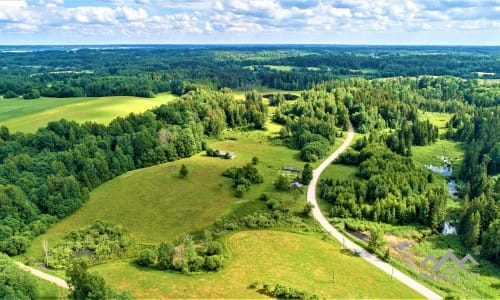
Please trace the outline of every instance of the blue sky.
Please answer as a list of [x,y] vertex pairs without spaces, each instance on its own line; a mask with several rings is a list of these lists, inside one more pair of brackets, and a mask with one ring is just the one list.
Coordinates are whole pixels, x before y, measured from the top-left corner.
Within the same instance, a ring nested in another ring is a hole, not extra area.
[[189,0],[185,1],[165,0],[111,0],[99,1],[77,0],[0,0],[0,44],[111,44],[134,43],[177,44],[247,43],[258,44],[290,43],[363,44],[486,45],[500,45],[500,0],[294,0]]

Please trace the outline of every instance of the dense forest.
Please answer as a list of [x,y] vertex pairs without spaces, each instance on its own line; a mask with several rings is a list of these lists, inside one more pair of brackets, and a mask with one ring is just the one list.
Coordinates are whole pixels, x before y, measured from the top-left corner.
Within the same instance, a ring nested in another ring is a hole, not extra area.
[[[464,78],[498,78],[500,71],[498,63],[499,52],[497,47],[396,47],[330,46],[195,46],[191,47],[157,46],[141,46],[124,49],[120,47],[107,47],[92,49],[72,49],[39,51],[28,47],[20,51],[0,51],[1,70],[0,94],[7,98],[22,96],[25,100],[43,96],[58,97],[131,95],[132,96],[153,97],[156,93],[170,91],[180,95],[194,88],[194,83],[219,89],[224,87],[247,90],[262,87],[290,90],[311,89],[315,84],[334,79],[350,77],[378,78],[382,77],[430,75],[435,76],[449,75]],[[448,99],[453,100],[452,96],[443,91]]]

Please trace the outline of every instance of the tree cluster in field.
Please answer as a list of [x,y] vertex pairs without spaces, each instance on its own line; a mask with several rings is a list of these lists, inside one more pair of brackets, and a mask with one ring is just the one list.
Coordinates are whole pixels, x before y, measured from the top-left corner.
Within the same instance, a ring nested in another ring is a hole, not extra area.
[[69,278],[68,283],[70,287],[70,299],[106,300],[129,300],[136,299],[128,292],[123,292],[117,291],[108,286],[103,278],[99,275],[88,272],[88,266],[86,262],[82,260],[75,260],[66,271],[66,276]]
[[223,218],[216,221],[213,226],[213,231],[219,234],[228,231],[233,231],[243,229],[257,229],[280,228],[289,228],[302,229],[306,231],[310,229],[308,224],[303,220],[311,217],[312,205],[308,203],[298,210],[290,210],[290,203],[286,203],[272,197],[265,193],[260,196],[260,200],[265,202],[266,208],[254,212],[243,216],[227,218]]
[[458,228],[464,244],[468,249],[481,244],[481,254],[496,263],[500,263],[500,180],[492,178],[500,173],[500,131],[500,107],[479,107],[473,110],[460,111],[454,114],[448,124],[448,136],[463,142],[466,150],[460,171],[459,178],[466,183],[464,205],[460,215]]
[[0,299],[36,299],[40,298],[38,285],[33,276],[29,275],[29,273],[21,270],[9,257],[4,254],[0,253]]
[[250,162],[242,167],[231,167],[226,170],[221,174],[224,176],[233,179],[233,187],[236,196],[240,198],[244,196],[244,193],[248,191],[253,184],[259,184],[263,182],[263,176],[259,172],[257,168],[253,162]]
[[168,270],[180,272],[186,274],[191,272],[208,271],[217,271],[225,265],[227,258],[223,248],[219,242],[212,239],[211,233],[207,231],[203,241],[196,241],[189,235],[185,236],[183,240],[175,244],[168,242],[162,242],[157,246],[150,248],[143,249],[135,260],[140,266],[156,268],[162,270]]
[[305,291],[299,290],[295,288],[277,283],[277,284],[273,285],[265,283],[253,282],[247,287],[251,289],[256,289],[260,293],[274,298],[281,299],[289,299],[312,300],[317,300],[322,299],[318,295]]
[[301,158],[305,161],[313,162],[325,156],[329,152],[330,146],[334,143],[338,130],[336,128],[347,129],[349,117],[347,107],[340,101],[336,101],[334,95],[323,91],[304,91],[300,99],[294,103],[288,103],[280,105],[273,116],[273,121],[284,126],[279,133],[280,138],[289,146],[295,149],[299,149]]
[[48,256],[45,259],[46,266],[55,269],[65,269],[69,266],[72,259],[80,256],[90,264],[96,263],[112,257],[119,257],[123,255],[131,243],[131,239],[129,235],[120,225],[116,225],[100,220],[96,220],[90,225],[80,229],[73,230],[67,235],[55,246],[50,248]]
[[[128,171],[182,158],[189,157],[202,150],[204,134],[215,136],[228,127],[249,126],[253,128],[260,128],[265,117],[265,108],[256,93],[250,93],[246,102],[237,102],[227,91],[219,92],[204,90],[199,90],[186,94],[183,98],[168,105],[163,105],[144,113],[115,118],[108,126],[90,122],[80,124],[66,120],[54,121],[34,133],[19,133],[11,134],[7,128],[0,127],[0,204],[0,251],[13,255],[17,255],[25,251],[33,237],[43,233],[48,227],[59,219],[71,214],[87,200],[89,192],[100,184]],[[210,112],[216,112],[222,116],[217,125],[213,125],[214,119]],[[255,184],[258,176],[250,180]]]
[[[302,48],[283,46],[277,52],[275,47],[260,46],[243,49],[231,47],[194,49],[158,47],[150,47],[130,49],[82,49],[74,51],[37,51],[22,53],[1,53],[3,67],[0,71],[0,94],[7,98],[22,96],[29,99],[45,96],[65,97],[126,95],[148,97],[160,92],[169,91],[180,95],[193,88],[193,83],[206,85],[216,89],[226,87],[246,90],[262,86],[286,90],[300,90],[312,88],[315,84],[341,77],[362,77],[371,79],[381,77],[434,75],[450,75],[465,78],[478,78],[481,71],[482,78],[498,78],[500,71],[497,65],[498,53],[491,49],[467,48],[455,49],[436,47],[431,49],[387,47],[383,49],[368,49],[361,47],[312,47]],[[454,99],[463,89],[461,82],[450,86],[441,93],[435,93],[435,87],[439,90],[443,87],[437,78],[429,76],[427,80],[419,84],[419,88],[426,89],[425,96],[436,96]],[[464,101],[483,101],[470,92]]]
[[359,179],[342,180],[322,179],[319,184],[319,197],[333,205],[330,214],[333,218],[337,216],[345,218],[351,217],[396,224],[420,223],[437,231],[441,229],[446,215],[446,201],[448,194],[445,186],[437,186],[432,183],[432,175],[430,171],[415,167],[411,159],[394,153],[383,144],[374,142],[368,144],[360,150],[356,160]]

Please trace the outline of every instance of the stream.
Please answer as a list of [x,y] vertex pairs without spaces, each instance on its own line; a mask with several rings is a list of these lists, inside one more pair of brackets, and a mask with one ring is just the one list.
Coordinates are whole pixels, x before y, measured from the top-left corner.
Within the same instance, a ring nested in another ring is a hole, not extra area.
[[[434,172],[446,177],[451,176],[453,171],[451,164],[446,157],[440,157],[444,164],[441,166],[435,166],[431,164],[424,166],[426,167],[433,172]],[[450,195],[453,199],[458,199],[456,181],[454,180],[449,180],[447,183],[447,187]],[[442,233],[444,235],[457,234],[456,229],[452,224],[452,220],[444,221],[444,227]]]

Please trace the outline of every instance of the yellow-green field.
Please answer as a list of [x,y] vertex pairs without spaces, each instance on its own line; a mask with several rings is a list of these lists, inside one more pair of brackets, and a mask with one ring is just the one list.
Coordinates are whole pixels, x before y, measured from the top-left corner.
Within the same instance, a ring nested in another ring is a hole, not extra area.
[[[231,253],[231,260],[227,267],[216,273],[209,273],[190,275],[184,275],[140,268],[128,262],[118,262],[97,266],[91,269],[104,277],[107,283],[116,288],[131,291],[135,297],[147,299],[178,298],[264,298],[256,290],[247,288],[249,284],[255,282],[274,284],[278,283],[314,293],[325,298],[348,298],[352,299],[371,298],[385,299],[394,298],[423,298],[418,294],[396,280],[391,280],[390,275],[381,272],[360,258],[341,251],[341,245],[332,241],[323,241],[318,236],[275,231],[261,230],[263,231],[243,231],[225,237],[224,242]],[[335,283],[331,282],[335,273]]]
[[118,116],[125,116],[132,112],[138,113],[170,101],[177,97],[169,93],[158,94],[155,98],[143,98],[127,96],[99,97],[57,98],[43,98],[32,100],[12,99],[0,101],[0,124],[9,128],[11,132],[23,131],[24,132],[35,132],[38,128],[43,127],[49,122],[63,118],[79,122],[90,121],[106,124]]

